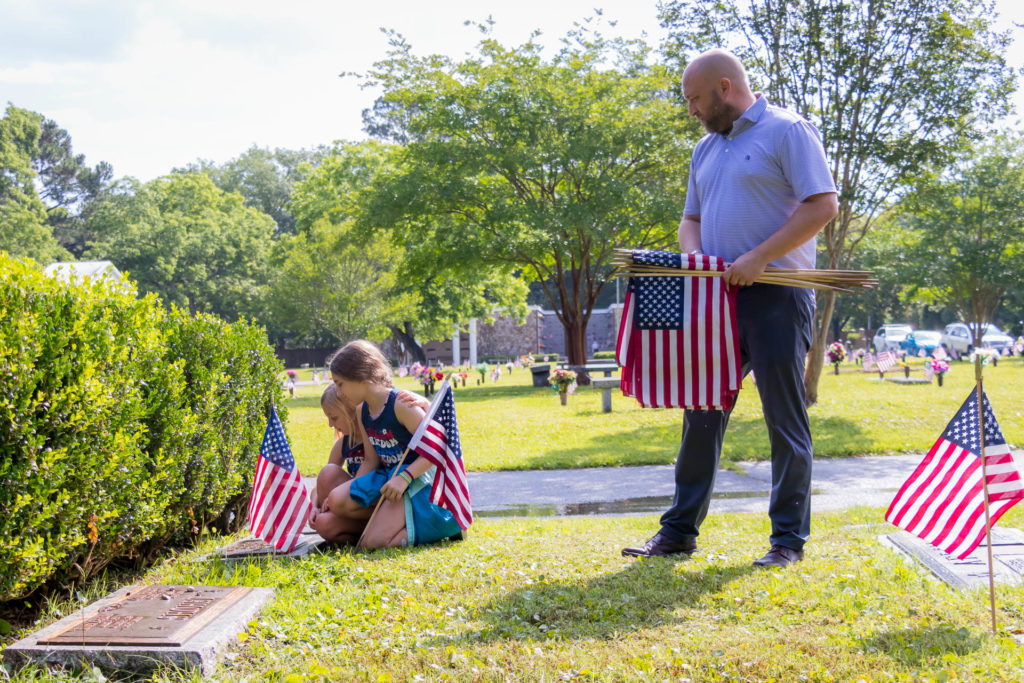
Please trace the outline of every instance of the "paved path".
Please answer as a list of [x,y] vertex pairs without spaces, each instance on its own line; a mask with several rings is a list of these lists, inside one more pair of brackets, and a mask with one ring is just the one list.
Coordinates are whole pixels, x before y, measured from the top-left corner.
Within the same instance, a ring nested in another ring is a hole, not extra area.
[[[502,516],[647,513],[664,511],[670,503],[673,493],[674,465],[496,472],[470,472],[469,481],[474,509],[480,516],[498,517]],[[897,455],[814,460],[812,511],[832,510],[858,506],[886,507],[900,486],[922,459],[922,455]],[[771,481],[770,462],[740,463],[740,471],[719,470],[710,512],[767,512]],[[311,486],[314,480],[307,478],[306,483]]]
[[[468,475],[474,509],[488,516],[539,514],[618,514],[662,511],[667,507],[673,494],[674,466],[638,466],[627,467],[505,472],[473,472]],[[814,460],[812,510],[833,510],[856,506],[887,506],[898,488],[922,459],[922,455],[899,455]],[[742,472],[719,470],[710,512],[767,512],[771,481],[771,467],[769,462],[740,463]]]

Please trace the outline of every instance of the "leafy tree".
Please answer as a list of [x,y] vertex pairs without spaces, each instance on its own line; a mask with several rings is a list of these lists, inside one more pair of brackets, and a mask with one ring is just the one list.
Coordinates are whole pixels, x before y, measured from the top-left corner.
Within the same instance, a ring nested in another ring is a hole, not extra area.
[[320,347],[335,345],[354,338],[383,339],[389,332],[386,322],[416,304],[412,297],[392,297],[395,284],[395,250],[385,243],[362,244],[353,243],[350,226],[334,226],[327,220],[320,220],[305,230],[293,235],[284,235],[276,242],[272,261],[274,273],[268,303],[270,316],[269,327],[280,339]]
[[[1016,76],[1003,57],[1010,35],[993,31],[993,2],[961,0],[752,0],[748,3],[675,0],[661,6],[661,22],[671,33],[664,51],[681,69],[689,55],[715,46],[732,50],[743,60],[755,85],[764,89],[772,102],[795,110],[819,126],[840,192],[839,215],[823,230],[821,264],[829,268],[848,268],[856,249],[888,202],[929,168],[942,167],[987,123],[1006,112]],[[807,399],[815,401],[829,325],[835,306],[835,293],[827,292],[818,295],[818,323],[807,371]]]
[[295,219],[287,206],[296,183],[302,180],[327,151],[323,147],[312,150],[267,149],[254,146],[238,157],[219,166],[207,161],[200,161],[187,167],[184,172],[203,172],[210,176],[216,185],[226,192],[237,192],[244,197],[247,205],[258,209],[275,219],[278,234],[290,234],[295,232]]
[[46,209],[38,195],[34,184],[35,174],[32,164],[41,133],[42,117],[32,112],[9,105],[0,121],[0,249],[18,257],[29,257],[44,263],[64,258],[68,255],[57,243],[46,221]]
[[89,236],[85,230],[85,222],[93,204],[111,183],[113,170],[109,163],[101,162],[93,169],[86,165],[84,155],[73,153],[70,134],[51,119],[43,118],[41,122],[41,133],[33,159],[33,164],[41,189],[41,199],[47,207],[47,223],[52,229],[55,239],[76,257],[81,257]]
[[507,48],[490,37],[490,26],[480,26],[484,36],[476,54],[459,61],[436,55],[417,58],[403,38],[393,34],[389,54],[366,75],[366,83],[384,93],[364,116],[370,134],[402,144],[392,169],[372,185],[359,224],[394,231],[407,253],[407,262],[424,272],[440,262],[499,266],[527,281],[538,281],[565,329],[569,362],[584,363],[586,330],[593,305],[603,286],[611,280],[610,263],[615,246],[661,248],[674,245],[687,177],[687,161],[698,130],[670,94],[673,78],[666,67],[649,64],[650,50],[640,42],[606,39],[586,29],[569,34],[559,52],[547,60],[535,41]]
[[338,343],[361,335],[380,340],[390,333],[422,363],[427,359],[417,339],[446,337],[461,320],[489,316],[496,306],[506,306],[522,314],[526,290],[506,266],[487,266],[471,260],[464,263],[437,253],[435,244],[398,244],[395,233],[389,230],[365,231],[354,222],[368,191],[377,186],[380,176],[391,171],[396,149],[373,142],[336,146],[309,176],[297,186],[290,207],[297,217],[298,235],[281,241],[283,254],[272,300],[276,314],[291,328],[310,338]]
[[1020,275],[1024,270],[1024,139],[1017,137],[1000,137],[959,161],[947,174],[926,181],[906,200],[900,222],[905,231],[905,250],[910,259],[904,277],[923,299],[950,306],[962,320],[982,323],[994,321],[995,314],[1007,292],[1020,289]]
[[143,185],[128,180],[97,206],[88,221],[88,229],[97,237],[89,244],[88,257],[109,259],[136,280],[141,291],[157,293],[166,303],[214,314],[232,320],[246,315],[260,318],[267,286],[267,265],[273,233],[273,219],[257,210],[246,206],[240,194],[221,191],[206,174],[171,174]]

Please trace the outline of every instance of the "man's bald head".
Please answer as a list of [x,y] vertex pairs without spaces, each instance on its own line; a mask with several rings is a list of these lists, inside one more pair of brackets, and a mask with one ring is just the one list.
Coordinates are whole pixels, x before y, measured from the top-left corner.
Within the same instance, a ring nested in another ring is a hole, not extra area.
[[698,56],[686,67],[683,77],[684,82],[689,74],[703,80],[718,81],[722,79],[728,79],[733,87],[746,89],[749,93],[749,87],[745,70],[739,59],[730,52],[719,49],[711,49]]
[[714,49],[700,54],[685,69],[683,75],[683,94],[688,102],[690,113],[700,119],[709,132],[727,133],[731,128],[733,123],[755,100],[750,90],[744,67],[736,56],[724,50]]

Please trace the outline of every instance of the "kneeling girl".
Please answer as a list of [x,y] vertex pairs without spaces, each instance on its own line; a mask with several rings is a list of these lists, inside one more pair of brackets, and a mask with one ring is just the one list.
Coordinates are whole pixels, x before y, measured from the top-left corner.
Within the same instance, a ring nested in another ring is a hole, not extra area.
[[392,370],[387,360],[375,345],[362,340],[347,343],[333,358],[330,366],[332,378],[344,403],[355,406],[361,403],[361,422],[366,438],[364,470],[375,465],[374,470],[333,489],[325,504],[335,515],[357,519],[368,519],[378,498],[384,498],[379,511],[366,529],[362,545],[371,548],[424,544],[459,535],[461,531],[451,512],[429,501],[434,465],[411,450],[399,466],[413,434],[426,414],[422,408],[395,400],[399,393],[392,385]]

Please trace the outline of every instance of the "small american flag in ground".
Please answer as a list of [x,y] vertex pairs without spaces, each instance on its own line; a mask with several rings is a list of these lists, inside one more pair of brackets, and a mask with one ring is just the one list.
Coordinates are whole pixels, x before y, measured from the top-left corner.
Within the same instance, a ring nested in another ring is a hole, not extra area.
[[[636,397],[644,407],[676,407],[706,409],[727,409],[732,406],[740,385],[740,358],[736,312],[736,287],[727,287],[720,276],[640,276],[630,278],[615,352],[618,363],[623,366],[621,388],[625,395]],[[634,264],[676,267],[683,272],[724,271],[726,265],[722,259],[710,256],[657,251],[635,250],[633,256]]]
[[293,457],[276,410],[272,408],[272,412],[260,450],[248,512],[250,527],[254,535],[273,545],[280,551],[289,552],[293,549],[312,510],[312,506]]
[[885,352],[879,353],[876,360],[878,371],[884,373],[895,365],[897,361],[897,356],[894,352],[886,351]]
[[886,515],[887,521],[919,537],[950,555],[963,559],[978,546],[985,534],[983,469],[988,486],[990,519],[993,526],[1003,513],[1024,497],[1024,485],[988,400],[983,394],[984,418],[984,466],[982,462],[977,392],[973,390],[942,435],[897,494]]
[[862,362],[863,371],[867,372],[871,370],[874,366],[876,362],[874,355],[869,352],[864,355]]
[[452,388],[446,379],[434,399],[428,412],[410,441],[409,448],[437,466],[430,497],[432,502],[451,511],[461,529],[467,529],[473,521],[472,508],[467,478],[462,456]]

